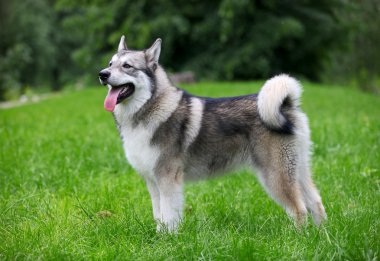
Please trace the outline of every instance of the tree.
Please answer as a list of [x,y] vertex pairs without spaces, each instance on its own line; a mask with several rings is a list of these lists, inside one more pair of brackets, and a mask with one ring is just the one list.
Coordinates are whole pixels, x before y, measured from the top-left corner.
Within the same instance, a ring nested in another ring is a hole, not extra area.
[[45,0],[16,0],[14,1],[0,1],[1,11],[0,50],[0,99],[4,99],[8,93],[16,92],[23,86],[48,85],[50,80],[50,72],[54,63],[55,51],[55,47],[52,43],[50,37],[54,29],[50,26],[53,16],[51,8]]
[[377,81],[380,74],[380,36],[378,32],[380,25],[380,2],[376,0],[365,0],[358,2],[347,2],[342,9],[336,10],[340,25],[346,28],[347,33],[340,49],[330,51],[330,63],[326,64],[325,77],[330,80],[334,80],[342,83],[355,82],[357,86],[363,90],[371,92],[380,92],[380,86]]
[[[267,78],[281,72],[305,77],[314,80],[320,80],[326,63],[334,50],[344,42],[350,26],[341,26],[342,21],[338,19],[336,10],[346,9],[350,4],[342,0],[273,0],[269,1],[255,0],[224,0],[220,1],[182,0],[173,1],[161,0],[153,2],[146,0],[137,1],[125,0],[108,1],[102,0],[85,1],[63,0],[19,0],[11,1],[0,0],[1,11],[0,48],[0,100],[4,98],[10,87],[50,85],[55,90],[66,84],[81,81],[85,83],[95,83],[97,72],[107,64],[115,49],[121,35],[126,34],[128,46],[137,49],[146,48],[158,37],[163,38],[163,48],[161,62],[170,71],[193,70],[199,79],[233,80],[245,80]],[[376,29],[371,29],[368,36]]]

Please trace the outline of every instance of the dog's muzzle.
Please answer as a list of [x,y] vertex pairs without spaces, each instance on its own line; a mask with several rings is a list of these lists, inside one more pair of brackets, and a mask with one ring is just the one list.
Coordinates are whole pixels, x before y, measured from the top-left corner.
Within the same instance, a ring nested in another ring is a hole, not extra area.
[[101,83],[101,84],[106,85],[109,77],[110,77],[111,73],[110,72],[106,70],[103,70],[99,72],[99,79]]

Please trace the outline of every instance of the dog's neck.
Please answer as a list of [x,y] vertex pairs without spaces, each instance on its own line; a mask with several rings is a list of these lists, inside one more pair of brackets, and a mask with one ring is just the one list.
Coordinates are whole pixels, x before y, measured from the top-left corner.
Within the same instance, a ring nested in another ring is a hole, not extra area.
[[144,92],[134,93],[139,96],[126,103],[116,107],[114,114],[116,121],[120,124],[126,123],[136,126],[140,124],[148,125],[152,128],[156,128],[159,124],[167,119],[177,107],[179,102],[183,95],[183,91],[177,88],[172,84],[163,68],[159,64],[154,72],[154,78],[151,79],[152,89],[150,93]]
[[163,92],[167,91],[168,88],[176,88],[171,82],[169,79],[169,78],[164,69],[159,65],[158,65],[154,73],[157,96],[162,95]]

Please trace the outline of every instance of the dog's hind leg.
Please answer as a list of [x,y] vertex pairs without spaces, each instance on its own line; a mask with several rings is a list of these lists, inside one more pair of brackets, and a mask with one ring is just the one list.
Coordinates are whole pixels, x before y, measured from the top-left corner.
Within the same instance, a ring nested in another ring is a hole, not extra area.
[[319,226],[321,222],[327,219],[327,217],[320,195],[313,182],[311,176],[309,169],[301,166],[300,171],[299,182],[301,189],[302,194],[306,204],[307,208],[310,212],[316,225]]
[[307,211],[305,203],[303,199],[299,183],[297,181],[296,155],[292,151],[292,146],[290,143],[289,147],[285,146],[280,146],[280,149],[273,150],[266,155],[266,160],[261,162],[259,166],[255,165],[258,170],[258,177],[261,183],[269,195],[287,211],[285,212],[295,220],[297,228],[304,224],[307,216]]
[[298,114],[299,116],[297,142],[297,150],[298,156],[297,160],[298,170],[298,174],[297,178],[300,186],[301,192],[306,204],[307,209],[308,209],[312,216],[315,224],[319,226],[323,220],[327,219],[324,207],[319,193],[316,187],[313,182],[310,168],[309,164],[310,158],[310,148],[311,144],[310,139],[310,131],[307,124],[307,117],[303,114]]

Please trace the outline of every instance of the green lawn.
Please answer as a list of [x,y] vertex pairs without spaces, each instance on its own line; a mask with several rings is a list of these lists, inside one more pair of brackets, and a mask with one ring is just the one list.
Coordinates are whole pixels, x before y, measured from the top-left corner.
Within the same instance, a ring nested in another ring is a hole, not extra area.
[[[185,221],[178,235],[156,234],[152,216],[149,196],[143,181],[126,162],[112,115],[103,109],[103,100],[106,94],[105,88],[94,88],[60,95],[39,103],[0,111],[0,260],[7,259],[55,260],[68,259],[100,259],[161,260],[165,259],[190,260],[282,259],[349,260],[378,260],[380,256],[380,98],[352,90],[307,84],[303,96],[303,108],[309,116],[314,144],[313,168],[315,181],[321,193],[329,219],[327,223],[319,229],[310,224],[301,231],[297,231],[282,209],[273,202],[264,192],[254,176],[246,172],[186,185]],[[186,88],[194,94],[212,96],[240,95],[259,91],[260,83],[201,83]],[[113,213],[110,217],[99,215],[104,209]]]

